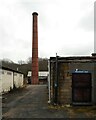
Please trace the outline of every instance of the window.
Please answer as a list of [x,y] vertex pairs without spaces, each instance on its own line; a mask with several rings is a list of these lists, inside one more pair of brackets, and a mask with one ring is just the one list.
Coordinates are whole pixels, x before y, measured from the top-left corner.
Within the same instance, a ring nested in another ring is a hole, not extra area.
[[2,74],[4,74],[4,71],[2,71]]
[[0,74],[4,74],[4,71],[0,70]]
[[11,72],[7,72],[8,76],[9,75],[13,74]]
[[22,74],[20,74],[20,77],[22,77]]

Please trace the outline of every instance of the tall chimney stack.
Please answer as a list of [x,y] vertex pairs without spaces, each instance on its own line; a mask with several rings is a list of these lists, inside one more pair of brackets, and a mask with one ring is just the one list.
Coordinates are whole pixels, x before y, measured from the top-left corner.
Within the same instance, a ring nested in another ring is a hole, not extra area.
[[37,12],[33,12],[32,16],[33,14],[33,31],[32,44],[32,78],[31,83],[34,84],[38,84],[39,83],[38,76],[38,13]]

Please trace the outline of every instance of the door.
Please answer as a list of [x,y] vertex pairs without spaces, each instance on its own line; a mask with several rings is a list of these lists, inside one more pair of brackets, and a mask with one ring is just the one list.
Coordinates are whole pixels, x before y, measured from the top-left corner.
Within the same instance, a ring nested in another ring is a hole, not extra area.
[[91,101],[91,73],[73,73],[72,76],[72,102],[75,103],[90,103]]

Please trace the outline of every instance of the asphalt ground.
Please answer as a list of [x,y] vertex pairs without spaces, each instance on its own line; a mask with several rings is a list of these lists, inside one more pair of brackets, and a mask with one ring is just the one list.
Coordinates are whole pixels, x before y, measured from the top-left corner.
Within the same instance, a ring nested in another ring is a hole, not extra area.
[[49,105],[48,102],[48,92],[47,85],[28,85],[28,86],[21,89],[14,90],[8,93],[3,95],[2,98],[2,117],[5,118],[96,118],[96,106],[71,106],[67,105],[57,106]]

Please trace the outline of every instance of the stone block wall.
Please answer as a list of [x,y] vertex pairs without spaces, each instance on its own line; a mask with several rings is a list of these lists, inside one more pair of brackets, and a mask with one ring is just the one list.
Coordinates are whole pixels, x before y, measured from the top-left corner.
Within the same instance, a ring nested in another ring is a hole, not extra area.
[[[57,100],[58,98],[58,103],[63,104],[69,104],[71,101],[71,90],[72,92],[71,88],[71,83],[72,85],[71,81],[72,83],[71,77],[69,73],[69,68],[68,63],[64,64],[66,63],[59,63],[58,66],[58,96]],[[52,63],[51,66],[51,101],[54,101],[54,82],[56,78],[56,71],[55,73],[56,69],[55,71],[56,67],[55,69],[55,63]]]
[[[86,70],[90,72],[91,72],[92,78],[92,103],[96,103],[96,62],[95,64],[91,63],[68,63],[58,62],[58,103],[63,104],[71,104],[72,102],[72,72],[73,72],[77,69],[82,70]],[[51,71],[50,69],[51,75],[51,101],[55,102],[54,101],[54,82],[56,78],[56,65],[54,61],[52,64],[51,62]]]
[[72,87],[71,89],[72,82],[71,77],[69,73],[69,64],[67,63],[61,63],[59,66],[59,83],[58,81],[59,88],[58,93],[59,91],[58,96],[59,97],[58,100],[60,104],[70,104],[71,102],[71,93],[72,89],[71,91]]

